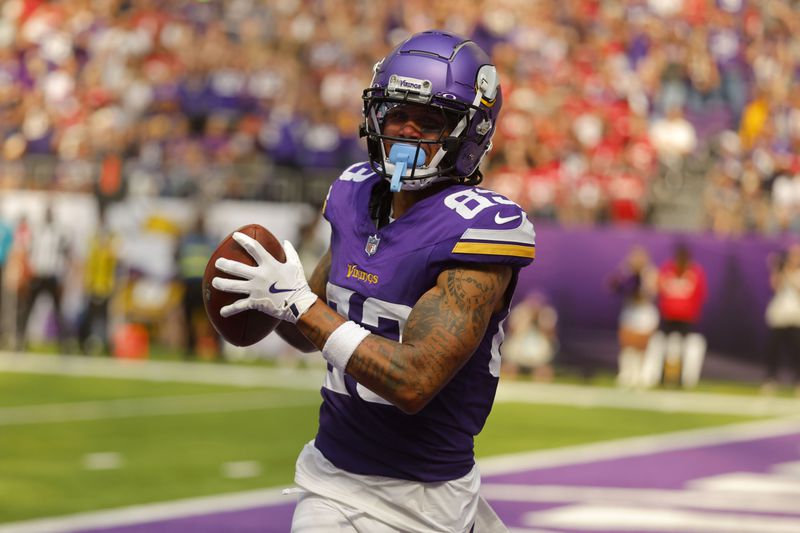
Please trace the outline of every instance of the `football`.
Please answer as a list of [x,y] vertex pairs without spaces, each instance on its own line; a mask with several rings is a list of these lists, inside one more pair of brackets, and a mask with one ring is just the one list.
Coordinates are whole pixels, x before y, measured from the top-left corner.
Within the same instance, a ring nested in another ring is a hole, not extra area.
[[[220,315],[220,309],[243,297],[243,295],[221,291],[214,288],[211,283],[214,277],[231,277],[231,275],[218,270],[215,266],[216,260],[221,257],[255,266],[255,261],[246,250],[235,241],[231,232],[218,246],[209,260],[204,273],[202,286],[205,309],[212,324],[219,334],[228,342],[236,346],[249,346],[261,340],[275,329],[280,320],[255,310],[250,310],[225,318]],[[257,224],[249,224],[236,230],[251,237],[260,243],[273,257],[282,262],[286,260],[282,246],[270,231]]]

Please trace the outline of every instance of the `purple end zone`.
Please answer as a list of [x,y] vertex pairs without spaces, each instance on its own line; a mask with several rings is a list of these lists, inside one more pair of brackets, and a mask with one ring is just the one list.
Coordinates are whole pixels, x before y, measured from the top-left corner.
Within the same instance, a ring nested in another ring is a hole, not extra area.
[[[613,459],[578,463],[550,468],[540,468],[499,475],[484,476],[483,483],[528,485],[535,486],[553,485],[560,486],[686,490],[689,481],[730,473],[769,473],[772,466],[785,462],[800,461],[800,433],[774,437],[638,455]],[[531,527],[523,522],[524,515],[558,507],[571,503],[537,503],[506,501],[490,501],[497,513],[509,527]],[[558,529],[559,532],[576,531],[589,531],[582,529]],[[625,527],[625,533],[639,533],[635,530]],[[593,533],[601,533],[608,530],[592,528]],[[795,515],[786,515],[800,518],[800,504]],[[653,530],[641,529],[642,533]]]
[[682,489],[687,482],[695,479],[733,472],[767,472],[770,466],[778,463],[800,460],[800,435],[789,435],[764,439],[730,443],[584,463],[552,468],[542,468],[483,478],[483,482],[540,485],[567,485],[632,488]]
[[[773,466],[782,463],[800,461],[800,433],[711,445],[588,462],[580,462],[556,467],[523,469],[517,472],[483,476],[485,484],[517,484],[535,486],[555,485],[560,486],[684,490],[691,481],[733,472],[744,473],[769,474]],[[219,532],[234,533],[284,533],[289,531],[294,504],[289,502],[243,510],[199,515],[191,517],[101,529],[85,530],[95,533],[167,533],[189,531],[203,533]],[[489,500],[496,512],[510,528],[531,527],[530,518],[538,512],[560,508],[575,502],[531,502],[499,501]],[[546,529],[563,533],[571,531],[579,532],[589,530],[555,527]],[[800,520],[800,504],[797,511],[787,515]],[[636,527],[624,527],[625,533],[637,533]],[[614,531],[591,528],[592,532]]]

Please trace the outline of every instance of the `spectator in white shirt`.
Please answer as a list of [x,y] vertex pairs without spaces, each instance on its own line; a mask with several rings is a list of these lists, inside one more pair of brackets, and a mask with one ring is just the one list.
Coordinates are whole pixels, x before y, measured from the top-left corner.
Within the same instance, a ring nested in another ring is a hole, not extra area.
[[655,120],[650,127],[650,135],[651,141],[661,160],[670,167],[690,154],[697,148],[698,142],[695,128],[684,116],[681,108],[676,106],[671,108],[667,113],[665,117]]

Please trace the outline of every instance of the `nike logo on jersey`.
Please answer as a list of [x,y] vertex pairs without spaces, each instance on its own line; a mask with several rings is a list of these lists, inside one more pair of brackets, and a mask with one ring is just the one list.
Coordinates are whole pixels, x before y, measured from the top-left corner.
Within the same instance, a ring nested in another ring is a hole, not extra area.
[[274,282],[269,288],[269,292],[273,294],[275,294],[287,292],[292,292],[296,290],[297,289],[280,289],[276,288],[276,282]]
[[504,217],[499,214],[501,213],[496,213],[494,220],[496,224],[500,224],[499,225],[507,223],[517,219],[522,215],[517,215],[508,217]]

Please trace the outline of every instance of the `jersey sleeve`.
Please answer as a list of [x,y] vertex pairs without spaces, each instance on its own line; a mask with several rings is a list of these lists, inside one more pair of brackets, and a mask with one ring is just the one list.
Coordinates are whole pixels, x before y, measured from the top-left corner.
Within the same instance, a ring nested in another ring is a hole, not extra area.
[[352,165],[343,171],[335,181],[331,184],[323,206],[323,216],[334,227],[338,221],[352,213],[353,207],[357,201],[356,196],[359,191],[359,185],[370,178],[374,178],[375,174],[371,169],[368,162],[363,162]]
[[330,223],[332,223],[332,213],[334,210],[332,207],[330,200],[336,182],[334,182],[329,188],[323,204],[322,210],[322,214],[325,219]]
[[474,263],[501,264],[521,268],[531,264],[535,257],[535,232],[533,224],[528,218],[524,210],[516,204],[498,195],[493,195],[494,203],[481,210],[472,217],[463,219],[463,224],[453,227],[454,231],[446,239],[439,242],[434,249],[433,255],[440,263]]

